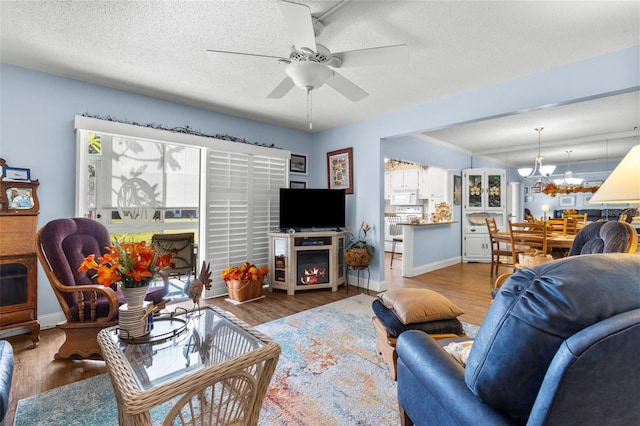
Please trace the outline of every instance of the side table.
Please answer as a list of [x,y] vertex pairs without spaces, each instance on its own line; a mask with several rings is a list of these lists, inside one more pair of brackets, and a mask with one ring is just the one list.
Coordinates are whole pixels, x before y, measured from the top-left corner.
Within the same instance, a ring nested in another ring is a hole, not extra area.
[[[129,342],[119,338],[117,327],[102,329],[98,335],[98,340],[114,390],[118,408],[119,424],[128,426],[151,425],[150,409],[181,395],[164,421],[169,422],[181,415],[195,418],[213,413],[226,424],[240,424],[257,425],[261,406],[279,357],[281,349],[277,343],[230,314],[216,307],[207,307],[171,316],[170,321],[176,321],[176,330],[186,324],[184,330],[169,338],[157,338],[152,335],[147,343],[139,339]],[[167,320],[161,316],[155,322]]]

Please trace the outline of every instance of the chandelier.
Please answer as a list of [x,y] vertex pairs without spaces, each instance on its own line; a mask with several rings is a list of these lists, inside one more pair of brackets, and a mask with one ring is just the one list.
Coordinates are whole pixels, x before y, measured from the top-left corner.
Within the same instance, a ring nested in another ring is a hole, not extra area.
[[573,177],[573,173],[570,168],[570,158],[571,150],[567,150],[566,152],[568,156],[567,168],[564,179],[555,179],[554,182],[558,187],[569,188],[573,188],[577,187],[583,183],[583,178]]
[[[534,159],[534,168],[519,168],[518,172],[522,177],[527,178],[533,177],[537,172],[543,177],[548,178],[554,171],[557,166],[549,165],[544,166],[542,163],[543,159],[540,152],[541,143],[540,141],[541,137],[540,134],[544,127],[534,128],[538,133],[538,156]],[[539,182],[542,182],[541,179],[538,179]]]

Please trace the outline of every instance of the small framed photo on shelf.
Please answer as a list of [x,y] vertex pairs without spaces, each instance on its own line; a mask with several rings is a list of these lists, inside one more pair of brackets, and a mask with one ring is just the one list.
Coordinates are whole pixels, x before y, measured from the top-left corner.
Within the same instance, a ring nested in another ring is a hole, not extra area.
[[302,174],[307,175],[307,155],[301,154],[293,154],[292,152],[290,160],[290,172],[298,174]]
[[307,183],[304,181],[290,181],[289,186],[292,189],[306,189],[306,187]]
[[558,199],[559,207],[574,207],[575,205],[575,196],[559,196]]
[[24,168],[6,167],[6,166],[2,168],[2,176],[3,180],[12,181],[31,181],[30,174],[30,169]]

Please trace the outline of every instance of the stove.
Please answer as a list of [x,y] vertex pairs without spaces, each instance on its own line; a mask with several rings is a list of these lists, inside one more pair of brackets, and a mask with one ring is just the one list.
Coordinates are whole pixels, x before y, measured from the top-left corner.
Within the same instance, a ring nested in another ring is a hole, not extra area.
[[423,206],[396,206],[396,214],[400,219],[401,222],[409,222],[411,218],[416,217],[422,220],[423,216]]

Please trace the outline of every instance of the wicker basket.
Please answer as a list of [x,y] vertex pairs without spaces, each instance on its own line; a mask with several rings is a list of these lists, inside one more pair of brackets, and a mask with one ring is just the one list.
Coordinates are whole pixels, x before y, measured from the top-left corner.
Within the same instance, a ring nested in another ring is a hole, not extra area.
[[371,256],[366,248],[352,248],[345,251],[344,257],[347,264],[353,269],[362,269],[366,268],[369,264],[371,260]]
[[226,282],[226,286],[229,291],[229,297],[232,299],[240,302],[261,297],[264,281],[260,280],[230,280]]

